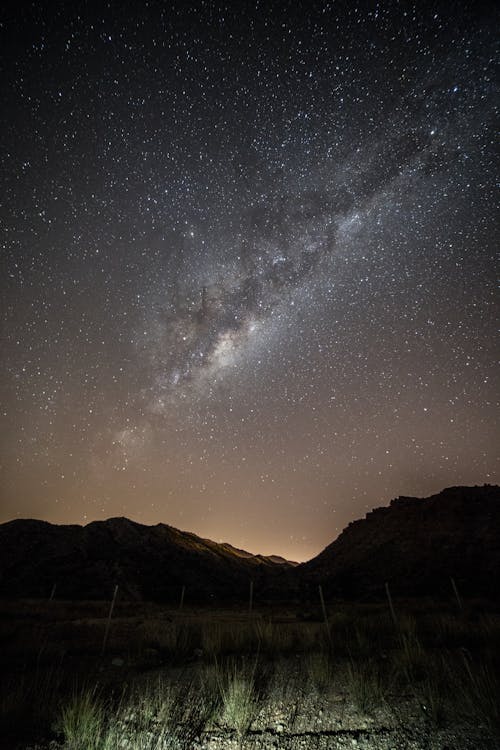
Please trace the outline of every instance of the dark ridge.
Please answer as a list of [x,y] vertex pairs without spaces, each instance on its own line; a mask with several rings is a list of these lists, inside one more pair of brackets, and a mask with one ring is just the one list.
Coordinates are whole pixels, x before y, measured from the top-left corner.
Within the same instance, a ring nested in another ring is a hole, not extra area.
[[148,526],[123,518],[111,518],[104,521],[94,521],[85,526],[73,525],[57,525],[33,519],[18,519],[0,525],[0,596],[17,598],[48,597],[55,583],[58,598],[73,599],[108,599],[118,583],[122,598],[164,601],[177,600],[184,585],[191,601],[222,601],[246,598],[250,579],[262,590],[266,581],[275,574],[281,576],[284,570],[296,564],[279,558],[257,555],[206,539],[161,523],[154,526]]
[[462,593],[468,596],[499,597],[496,581],[500,572],[500,490],[498,486],[485,485],[472,487],[450,487],[428,498],[398,497],[387,506],[374,509],[363,519],[350,523],[337,539],[312,560],[299,566],[296,573],[303,587],[310,589],[322,583],[327,596],[356,597],[367,595],[383,596],[385,581],[389,584],[391,591],[399,595],[418,596],[449,592],[452,577]]
[[419,596],[449,593],[451,577],[463,595],[499,599],[500,595],[496,583],[500,569],[500,487],[485,485],[480,487],[450,487],[428,498],[398,497],[387,506],[374,509],[364,518],[353,522],[314,559],[299,565],[277,556],[256,555],[236,548],[227,543],[217,543],[164,524],[149,527],[122,517],[92,522],[87,525],[56,525],[32,519],[13,520],[0,525],[0,596],[12,598],[47,598],[56,583],[58,599],[108,599],[118,583],[122,599],[178,602],[182,586],[186,587],[186,602],[244,602],[248,596],[249,581],[253,581],[256,601],[316,600],[320,583],[327,598],[379,598],[385,595],[384,584],[388,583],[393,594],[404,596]]

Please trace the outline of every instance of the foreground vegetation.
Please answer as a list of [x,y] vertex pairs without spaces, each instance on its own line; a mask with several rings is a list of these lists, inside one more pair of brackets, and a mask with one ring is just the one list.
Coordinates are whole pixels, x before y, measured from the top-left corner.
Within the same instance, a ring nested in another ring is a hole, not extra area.
[[385,605],[340,605],[315,612],[174,612],[150,607],[139,617],[136,609],[118,608],[106,639],[106,614],[98,604],[27,603],[3,605],[2,641],[7,658],[2,677],[0,714],[1,730],[10,743],[0,746],[25,748],[35,741],[72,750],[98,750],[224,747],[293,747],[294,737],[304,747],[351,738],[368,747],[382,747],[386,732],[388,747],[404,747],[409,731],[415,747],[426,747],[429,736],[453,732],[455,747],[486,748],[498,746],[500,727],[500,614],[482,611],[478,604],[459,611],[440,611],[419,603],[399,607],[393,618]]

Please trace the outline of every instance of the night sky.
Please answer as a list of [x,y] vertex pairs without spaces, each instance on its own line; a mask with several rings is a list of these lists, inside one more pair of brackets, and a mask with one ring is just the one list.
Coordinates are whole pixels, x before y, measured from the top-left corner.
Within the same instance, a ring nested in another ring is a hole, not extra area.
[[498,451],[495,276],[498,228],[495,187],[496,16],[493,3],[362,3],[346,2],[151,3],[17,3],[2,12],[1,203],[2,245],[1,520],[31,516],[59,523],[83,523],[119,515],[149,524],[161,522],[254,551],[304,560],[316,554],[351,521],[400,494],[425,496],[450,485],[499,482]]

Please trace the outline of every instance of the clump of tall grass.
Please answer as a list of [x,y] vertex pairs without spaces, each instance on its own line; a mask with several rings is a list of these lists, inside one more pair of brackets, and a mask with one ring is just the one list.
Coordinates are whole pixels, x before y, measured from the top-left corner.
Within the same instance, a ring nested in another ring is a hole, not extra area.
[[257,620],[254,624],[258,651],[274,658],[279,654],[286,654],[296,651],[307,651],[310,647],[310,629],[306,627],[298,628],[295,623],[274,623],[268,620]]
[[373,653],[374,649],[373,644],[366,629],[362,623],[354,625],[352,630],[347,639],[347,652],[351,657],[355,657],[357,659],[365,659],[370,657]]
[[164,651],[171,652],[175,651],[179,637],[179,625],[174,622],[157,619],[146,619],[140,623],[136,631],[136,639],[138,648],[153,648]]
[[207,655],[210,658],[216,658],[228,650],[228,640],[226,636],[226,632],[221,623],[208,621],[202,629],[201,638],[201,646],[203,653]]
[[329,623],[336,654],[347,656],[352,659],[371,659],[375,654],[380,655],[387,652],[394,644],[394,625],[387,617],[380,613],[374,613],[372,617],[365,613],[357,617],[352,613],[348,615],[340,612]]
[[61,710],[58,728],[64,737],[68,750],[119,750],[126,748],[133,750],[191,750],[195,740],[203,731],[210,712],[208,697],[188,685],[182,690],[159,679],[124,692],[117,704],[111,698],[105,699],[95,690],[85,689],[74,694],[70,701]]
[[201,631],[201,647],[204,654],[211,658],[216,658],[222,655],[254,652],[258,646],[258,635],[256,631],[256,626],[253,621],[243,622],[226,622],[208,621],[204,625]]
[[422,679],[426,676],[428,665],[428,655],[422,645],[415,631],[411,630],[406,632],[402,631],[399,635],[399,644],[392,656],[393,662],[397,672],[409,683],[412,684]]
[[58,727],[63,734],[69,750],[101,750],[105,725],[105,707],[95,689],[86,688],[78,692],[75,692],[68,703],[62,707],[59,720]]
[[324,628],[315,623],[298,624],[286,622],[276,623],[264,618],[256,618],[250,621],[225,623],[210,621],[204,624],[201,633],[201,647],[204,654],[210,658],[216,658],[223,655],[250,654],[257,652],[273,658],[279,655],[302,652],[306,652],[325,647],[325,637]]
[[421,617],[420,622],[420,628],[426,643],[431,647],[451,649],[460,648],[475,648],[481,642],[481,622],[472,623],[464,617],[459,617],[454,614],[434,614]]
[[441,726],[444,722],[446,710],[448,689],[450,680],[450,674],[448,662],[444,657],[431,653],[424,647],[418,634],[417,623],[414,617],[403,616],[398,619],[398,626],[396,630],[396,644],[391,656],[391,660],[395,673],[396,679],[404,685],[412,693],[425,716],[433,727]]
[[268,620],[260,619],[254,622],[254,630],[259,649],[263,653],[274,654],[286,647],[284,634],[282,629],[279,631],[276,625]]
[[235,730],[240,741],[247,732],[257,711],[259,697],[255,681],[257,661],[251,667],[233,660],[227,663],[224,667],[217,665],[217,681],[220,697],[220,720],[222,724]]
[[160,677],[155,681],[141,687],[137,686],[133,689],[125,711],[125,718],[132,720],[140,727],[144,726],[148,728],[152,724],[170,724],[178,710],[178,696],[172,685],[166,682]]
[[332,685],[334,673],[333,660],[328,650],[317,652],[313,652],[307,655],[305,662],[306,669],[308,676],[310,682],[319,693],[326,692]]
[[[422,660],[419,666],[422,670],[418,677],[409,683],[411,689],[425,715],[433,727],[442,726],[445,722],[449,691],[454,677],[449,662],[445,657],[422,652]],[[407,674],[411,680],[411,671]]]
[[365,713],[383,703],[385,694],[384,682],[382,673],[379,665],[375,662],[370,660],[354,661],[351,659],[347,665],[346,675],[348,691],[354,703],[361,712]]
[[160,619],[149,619],[140,624],[136,637],[137,646],[139,653],[144,649],[151,648],[155,649],[168,661],[177,663],[184,660],[193,653],[195,649],[200,647],[202,642],[199,625],[183,622],[167,621]]
[[283,718],[288,728],[293,731],[304,703],[304,698],[310,691],[309,685],[303,676],[302,664],[297,660],[294,668],[290,669],[290,660],[286,657],[277,660],[274,664],[267,691],[268,713],[276,715],[276,708],[280,707],[285,710]]
[[458,674],[455,687],[456,693],[456,704],[461,712],[465,717],[474,721],[478,721],[496,735],[500,735],[500,679],[498,674],[495,670],[493,664],[485,662],[475,664],[465,655],[463,661],[463,667]]
[[158,750],[173,747],[179,731],[177,722],[179,717],[179,702],[176,694],[172,687],[160,679],[154,684],[148,684],[140,688],[136,687],[128,696],[123,696],[118,706],[114,710],[110,705],[107,723],[102,735],[100,750],[117,750],[121,748],[129,748],[135,750]]
[[43,731],[48,729],[57,713],[62,679],[62,673],[59,667],[47,669],[36,669],[34,673],[23,673],[15,679],[6,679],[2,681],[0,688],[0,730],[4,732],[11,732],[20,726],[22,730]]

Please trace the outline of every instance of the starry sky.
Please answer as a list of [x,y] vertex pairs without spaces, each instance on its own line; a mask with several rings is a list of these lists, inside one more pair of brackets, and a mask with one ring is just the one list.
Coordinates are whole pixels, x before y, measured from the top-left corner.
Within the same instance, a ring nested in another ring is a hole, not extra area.
[[83,523],[119,515],[149,524],[161,522],[252,551],[304,560],[316,555],[353,519],[401,494],[425,496],[450,485],[498,482],[496,249],[498,232],[495,186],[496,17],[493,3],[255,2],[18,3],[1,12],[2,73],[0,210],[2,231],[1,520],[31,516],[59,523]]

